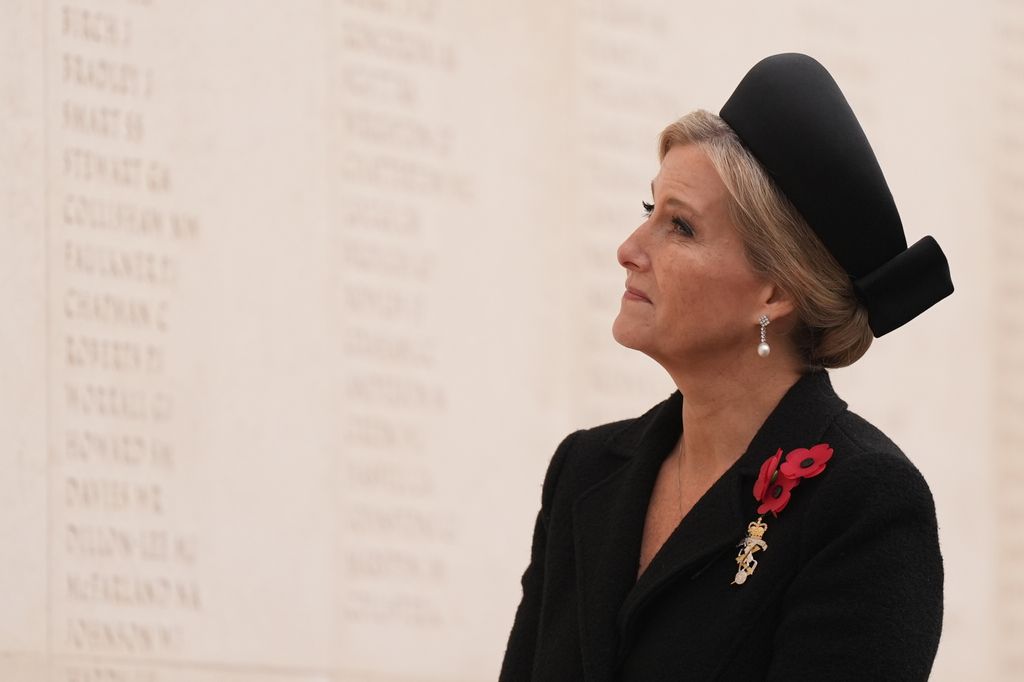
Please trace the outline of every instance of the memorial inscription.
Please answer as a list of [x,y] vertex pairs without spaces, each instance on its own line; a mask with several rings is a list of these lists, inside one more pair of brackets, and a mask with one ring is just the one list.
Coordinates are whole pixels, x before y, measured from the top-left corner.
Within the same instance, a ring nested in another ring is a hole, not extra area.
[[578,349],[575,378],[586,386],[577,417],[584,423],[602,422],[623,399],[646,392],[646,386],[631,376],[618,349],[607,343],[621,292],[621,270],[616,261],[616,248],[641,220],[640,202],[649,194],[645,189],[656,170],[655,136],[666,123],[685,112],[677,110],[675,95],[664,84],[679,79],[659,52],[669,29],[669,13],[658,3],[639,4],[620,2],[595,3],[579,2],[573,5],[575,77],[579,82],[574,143],[577,150],[578,187],[573,224],[587,227],[573,246],[578,285],[575,292],[580,313],[575,323],[573,346]]
[[[335,7],[329,43],[338,46],[332,57],[332,118],[337,127],[337,145],[332,152],[333,212],[338,226],[337,261],[341,264],[337,300],[346,317],[339,321],[346,368],[337,383],[344,412],[339,434],[343,449],[339,473],[346,498],[342,506],[338,560],[343,573],[339,603],[346,668],[357,671],[380,665],[379,645],[383,640],[416,642],[427,632],[454,634],[451,610],[441,596],[451,588],[448,561],[460,535],[445,499],[437,497],[438,453],[427,424],[446,415],[449,400],[437,359],[438,340],[431,328],[435,303],[427,293],[437,287],[441,258],[436,215],[472,205],[476,192],[473,181],[454,159],[460,140],[449,113],[439,105],[439,95],[457,80],[463,57],[446,31],[446,13],[454,8],[438,2],[347,2]],[[392,674],[414,675],[408,663],[395,660],[388,665]]]
[[[662,391],[667,379],[656,363],[614,343],[610,334],[623,286],[615,249],[643,219],[640,204],[657,169],[657,132],[676,116],[717,100],[750,57],[771,50],[759,21],[771,17],[792,37],[825,54],[866,121],[889,97],[870,97],[896,79],[879,71],[890,37],[930,60],[921,38],[865,22],[884,9],[887,21],[908,9],[827,6],[804,0],[790,8],[745,9],[748,26],[738,26],[712,5],[684,8],[665,0],[481,3],[446,0],[215,1],[131,0],[14,0],[1,36],[0,103],[11,129],[0,138],[8,178],[0,197],[10,229],[9,390],[7,524],[13,608],[0,629],[0,678],[40,682],[414,682],[494,678],[517,601],[549,448],[573,429],[624,417]],[[985,63],[998,93],[954,98],[965,109],[993,104],[994,130],[968,133],[994,142],[992,269],[999,379],[971,378],[980,391],[993,387],[995,502],[958,518],[975,543],[976,519],[999,510],[989,562],[1004,603],[989,607],[981,587],[948,610],[954,648],[988,639],[1008,680],[1021,666],[1019,577],[1022,508],[1012,483],[1024,479],[1024,465],[1009,455],[1024,445],[1021,292],[1021,114],[1024,109],[1024,15],[1008,1],[997,0],[996,54],[965,50],[950,81]],[[941,133],[934,117],[903,139]],[[973,482],[990,473],[980,461]]]
[[[161,659],[188,653],[190,621],[203,611],[204,591],[197,571],[202,545],[194,529],[176,522],[179,405],[183,402],[165,373],[174,348],[176,294],[186,274],[189,249],[200,237],[200,218],[175,202],[172,164],[160,158],[164,150],[150,142],[150,114],[159,104],[156,70],[141,56],[154,9],[149,3],[52,3],[48,24],[54,71],[49,76],[50,210],[51,371],[51,511],[55,532],[51,538],[50,577],[52,648],[60,654]],[[69,665],[61,669],[66,682],[95,679],[158,680],[156,670],[123,669],[98,663],[91,667]]]

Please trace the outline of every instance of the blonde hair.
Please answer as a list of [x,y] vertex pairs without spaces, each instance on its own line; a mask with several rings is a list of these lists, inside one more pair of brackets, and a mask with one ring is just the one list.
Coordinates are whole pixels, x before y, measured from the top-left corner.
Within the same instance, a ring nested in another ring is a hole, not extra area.
[[744,243],[747,258],[754,270],[784,289],[794,300],[798,321],[792,332],[794,344],[808,368],[837,368],[852,364],[866,352],[873,339],[866,308],[856,298],[850,278],[799,213],[723,119],[707,111],[696,110],[667,126],[660,136],[659,159],[663,160],[670,148],[677,144],[694,144],[705,152],[730,193],[729,211]]

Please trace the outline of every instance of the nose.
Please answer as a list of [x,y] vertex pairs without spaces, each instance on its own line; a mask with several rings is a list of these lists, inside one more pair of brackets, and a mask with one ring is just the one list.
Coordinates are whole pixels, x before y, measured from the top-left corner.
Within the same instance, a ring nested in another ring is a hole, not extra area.
[[643,270],[647,268],[650,262],[645,247],[643,237],[643,229],[647,221],[635,229],[617,249],[617,257],[619,264],[629,270]]

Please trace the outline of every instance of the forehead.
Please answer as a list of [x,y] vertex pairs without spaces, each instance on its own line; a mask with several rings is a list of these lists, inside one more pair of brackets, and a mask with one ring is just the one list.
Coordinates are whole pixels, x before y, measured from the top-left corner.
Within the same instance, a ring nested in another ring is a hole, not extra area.
[[672,203],[677,202],[689,205],[695,212],[700,213],[724,207],[728,192],[716,169],[703,149],[693,144],[684,144],[671,147],[662,161],[660,169],[652,182],[652,189],[657,201]]

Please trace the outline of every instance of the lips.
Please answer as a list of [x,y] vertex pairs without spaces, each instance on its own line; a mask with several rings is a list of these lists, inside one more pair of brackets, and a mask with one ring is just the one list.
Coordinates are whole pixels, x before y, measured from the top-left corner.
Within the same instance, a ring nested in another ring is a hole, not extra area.
[[638,289],[628,286],[626,286],[626,293],[635,297],[643,300],[649,303],[651,302],[648,296],[642,291]]

